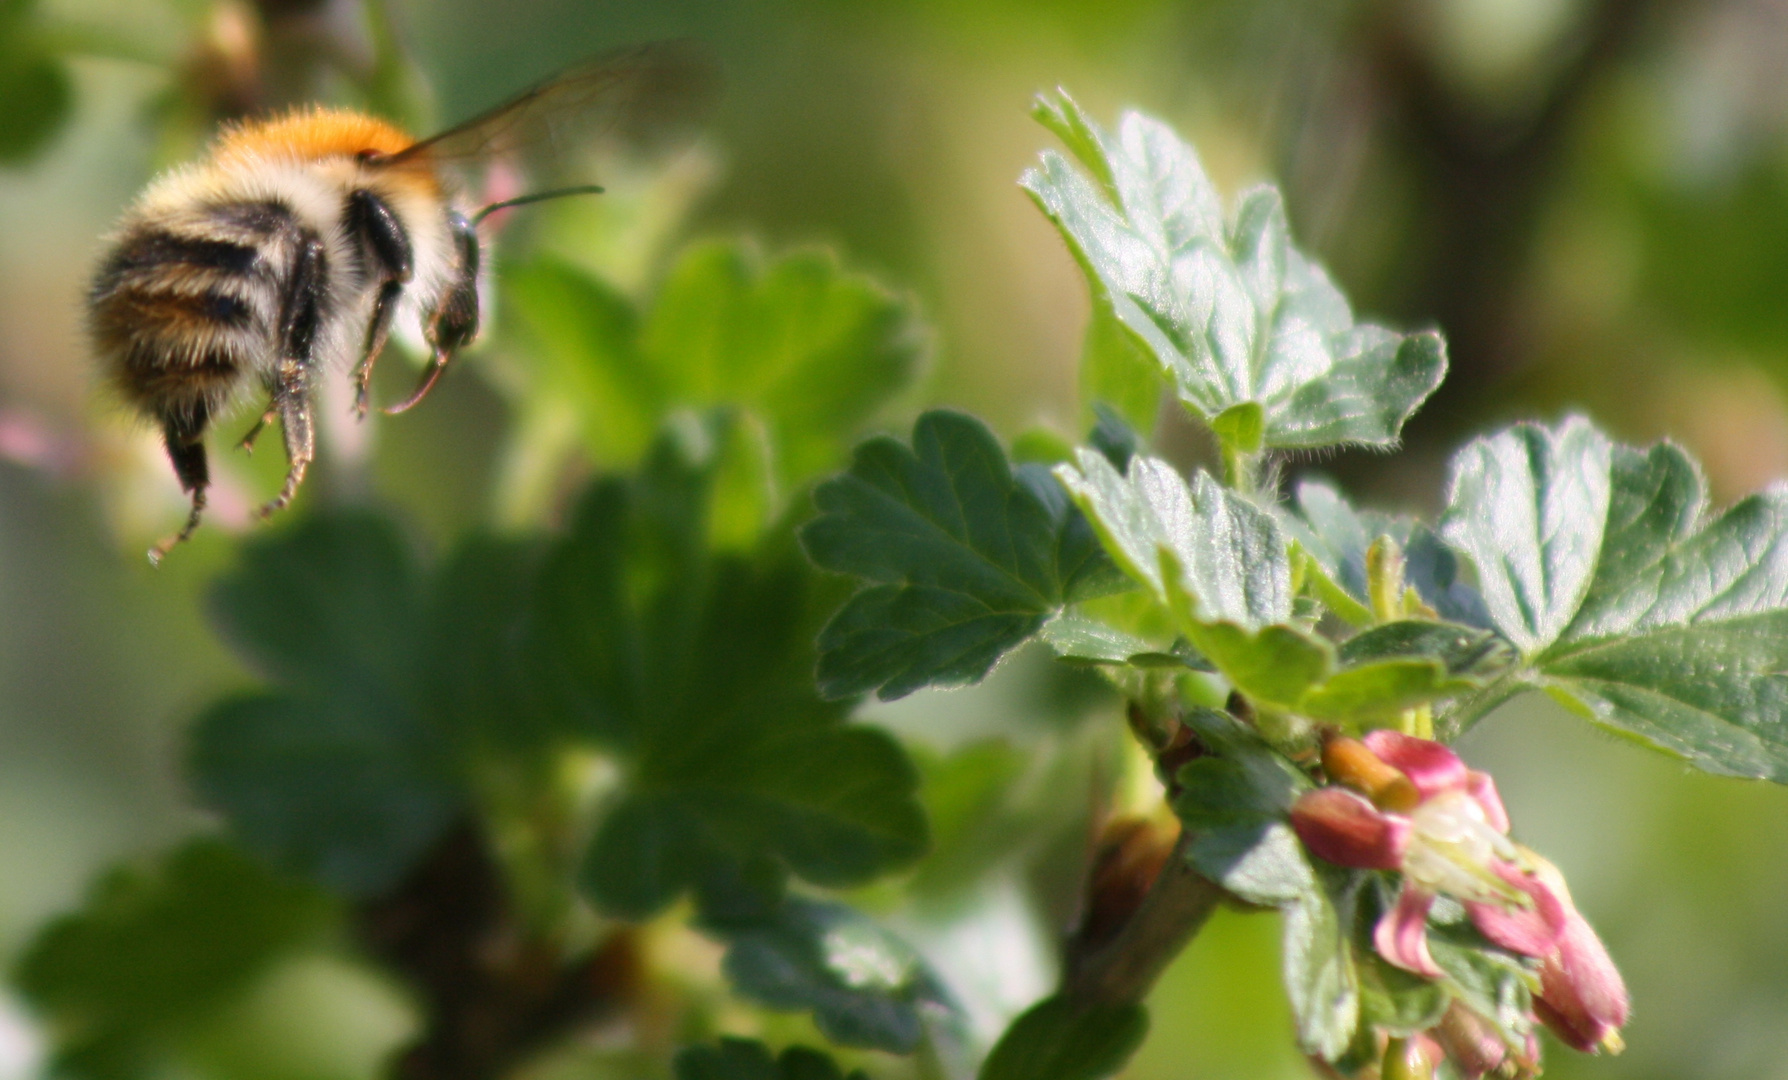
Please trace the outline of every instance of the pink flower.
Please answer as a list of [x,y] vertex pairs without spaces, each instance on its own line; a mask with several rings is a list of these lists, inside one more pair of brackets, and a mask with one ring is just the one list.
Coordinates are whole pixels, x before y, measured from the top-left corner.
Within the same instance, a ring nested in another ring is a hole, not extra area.
[[1490,776],[1468,769],[1451,750],[1439,743],[1380,729],[1363,739],[1331,738],[1324,746],[1323,763],[1334,785],[1305,793],[1291,809],[1291,823],[1310,852],[1345,867],[1401,871],[1405,883],[1397,902],[1375,927],[1375,947],[1388,962],[1431,979],[1442,977],[1427,948],[1427,916],[1436,896],[1443,893],[1461,900],[1480,931],[1494,943],[1523,955],[1545,957],[1567,929],[1565,909],[1550,889],[1524,867],[1522,852],[1505,836],[1510,824]]
[[1543,958],[1540,989],[1534,1001],[1535,1013],[1562,1041],[1580,1051],[1618,1053],[1625,1047],[1619,1034],[1629,1015],[1629,1001],[1623,980],[1594,930],[1575,908],[1561,874],[1550,863],[1530,852],[1526,852],[1540,877],[1563,904],[1566,914],[1565,928],[1554,948]]
[[[1597,936],[1573,905],[1561,875],[1548,862],[1508,838],[1510,823],[1490,776],[1470,769],[1443,744],[1381,729],[1359,740],[1336,736],[1324,743],[1323,764],[1332,784],[1303,794],[1291,809],[1291,824],[1307,848],[1321,859],[1350,868],[1400,871],[1404,885],[1393,908],[1381,917],[1374,931],[1374,947],[1389,963],[1429,978],[1443,977],[1427,947],[1427,917],[1437,895],[1446,894],[1460,901],[1481,934],[1500,947],[1541,960],[1540,985],[1534,1001],[1535,1015],[1568,1044],[1580,1050],[1620,1049],[1619,1031],[1628,1017],[1628,1000],[1620,976]],[[1461,1012],[1441,1039],[1468,1074],[1494,1056],[1483,1039],[1473,1039],[1470,1014]]]

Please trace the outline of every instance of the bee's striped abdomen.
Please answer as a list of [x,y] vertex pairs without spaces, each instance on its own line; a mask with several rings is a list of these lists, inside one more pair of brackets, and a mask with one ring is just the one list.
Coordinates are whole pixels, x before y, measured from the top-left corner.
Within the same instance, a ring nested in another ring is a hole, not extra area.
[[291,210],[280,203],[230,203],[201,209],[177,218],[130,224],[97,274],[89,301],[94,334],[108,360],[113,381],[127,399],[163,413],[213,411],[240,385],[243,373],[265,364],[279,319],[281,267],[304,234]]

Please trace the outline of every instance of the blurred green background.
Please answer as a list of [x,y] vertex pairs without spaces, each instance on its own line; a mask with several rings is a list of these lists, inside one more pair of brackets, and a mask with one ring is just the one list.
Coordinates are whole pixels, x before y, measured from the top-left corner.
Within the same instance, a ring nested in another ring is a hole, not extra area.
[[[278,462],[231,463],[211,525],[156,573],[141,551],[178,520],[181,499],[157,444],[98,394],[81,327],[81,295],[108,224],[154,171],[198,147],[212,119],[248,105],[311,96],[376,99],[418,121],[458,118],[588,52],[634,41],[687,35],[707,43],[723,64],[727,89],[701,148],[628,206],[635,234],[758,236],[770,248],[819,242],[917,300],[934,329],[931,369],[911,407],[941,402],[980,413],[1008,436],[1040,423],[1070,428],[1086,300],[1081,275],[1014,181],[1049,138],[1024,115],[1033,92],[1061,83],[1101,117],[1132,104],[1166,118],[1195,142],[1227,191],[1270,176],[1284,183],[1299,238],[1322,256],[1363,313],[1403,326],[1439,325],[1448,335],[1454,371],[1395,457],[1352,454],[1287,465],[1337,476],[1366,502],[1430,512],[1439,501],[1446,451],[1473,433],[1515,417],[1588,410],[1624,440],[1679,439],[1706,463],[1716,498],[1726,501],[1788,472],[1788,4],[1780,0],[1208,0],[874,0],[407,1],[371,13],[356,1],[4,0],[0,4],[0,564],[0,958],[11,958],[45,918],[74,904],[96,870],[203,826],[178,780],[183,722],[223,689],[248,681],[206,627],[202,596]],[[1522,839],[1558,862],[1628,976],[1636,1008],[1620,1059],[1549,1053],[1548,1076],[1644,1078],[1788,1078],[1788,791],[1703,776],[1605,737],[1543,705],[1497,714],[1464,741],[1466,757],[1496,773]],[[539,419],[513,415],[501,390],[502,334],[459,367],[425,408],[357,433],[341,422],[325,430],[330,456],[306,499],[392,505],[437,548],[474,523],[530,521],[527,482],[495,455],[503,432]],[[1308,1076],[1291,1046],[1271,916],[1222,914],[1156,990],[1153,1033],[1129,1078]],[[366,1077],[409,1022],[399,993],[341,959],[325,956],[279,973],[219,1035],[200,1076]],[[1113,720],[1021,659],[984,686],[870,711],[932,752],[1001,737],[1023,754]],[[984,883],[971,915],[906,928],[935,954],[988,1025],[1045,989],[1050,918],[1017,884]],[[0,1080],[33,1075],[35,1035],[18,1003],[0,998]],[[603,270],[632,290],[653,275],[652,242],[611,243]],[[533,231],[563,249],[597,211],[566,210]],[[240,1047],[254,1040],[280,1067],[242,1066]]]

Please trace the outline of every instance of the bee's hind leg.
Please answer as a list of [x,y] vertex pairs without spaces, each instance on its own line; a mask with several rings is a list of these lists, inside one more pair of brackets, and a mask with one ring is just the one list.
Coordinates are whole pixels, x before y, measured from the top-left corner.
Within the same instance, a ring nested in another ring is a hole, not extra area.
[[164,444],[182,489],[190,493],[191,507],[187,521],[179,532],[158,542],[147,552],[151,565],[157,565],[173,547],[188,540],[198,528],[207,503],[207,491],[209,484],[207,455],[202,436],[208,420],[209,409],[202,400],[188,410],[165,418],[163,426]]

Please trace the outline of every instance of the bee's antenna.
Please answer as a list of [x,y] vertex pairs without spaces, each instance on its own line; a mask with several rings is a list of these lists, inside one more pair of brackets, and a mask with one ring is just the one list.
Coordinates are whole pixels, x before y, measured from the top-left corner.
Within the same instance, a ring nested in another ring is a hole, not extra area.
[[595,185],[585,185],[532,193],[486,205],[478,210],[471,218],[471,223],[476,226],[489,215],[500,210],[566,196],[603,193],[605,188]]

